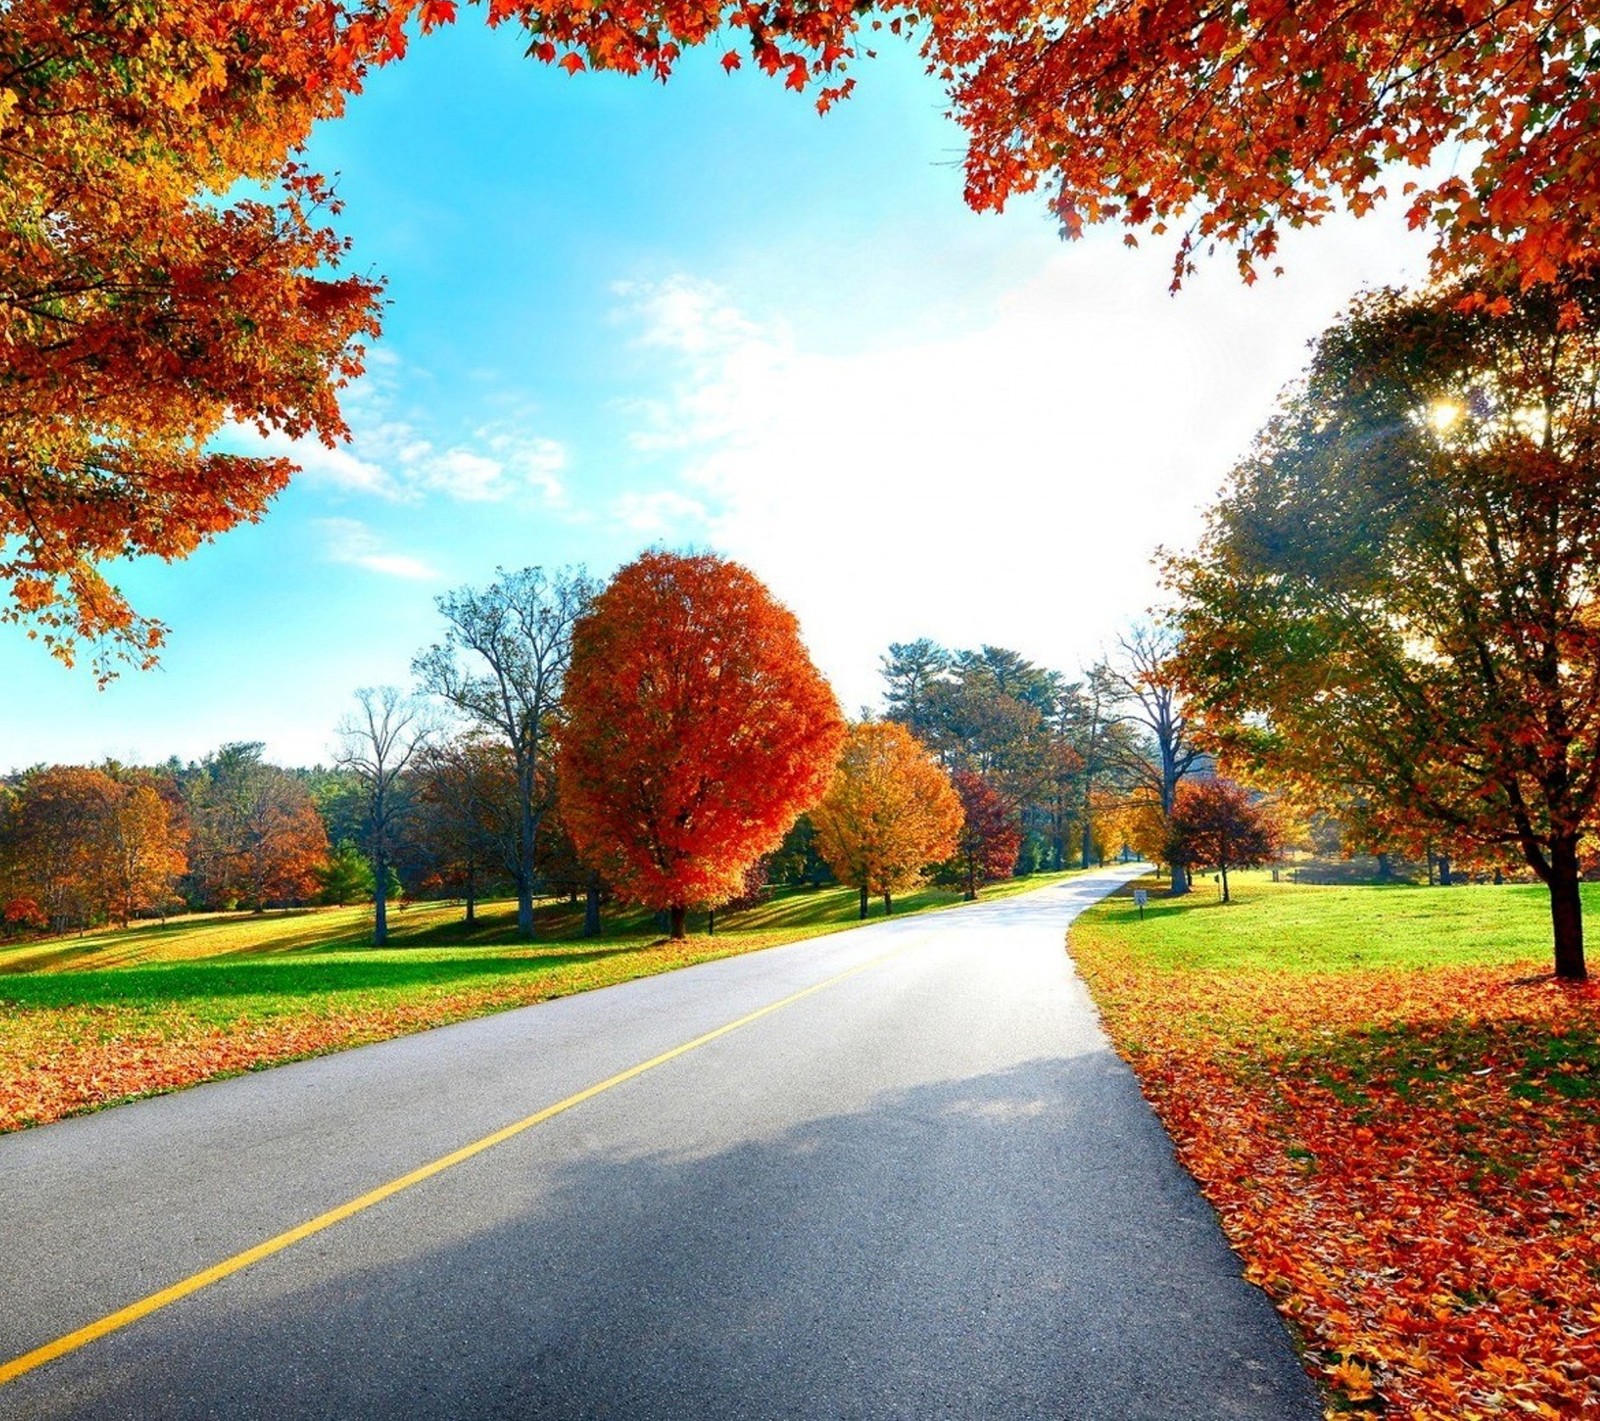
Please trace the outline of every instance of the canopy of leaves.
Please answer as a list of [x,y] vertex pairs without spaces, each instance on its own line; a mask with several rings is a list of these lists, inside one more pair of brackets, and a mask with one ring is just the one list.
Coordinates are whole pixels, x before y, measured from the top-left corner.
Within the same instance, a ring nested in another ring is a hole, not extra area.
[[[1181,278],[1197,248],[1231,245],[1246,275],[1276,251],[1280,229],[1316,222],[1341,204],[1360,214],[1400,183],[1413,227],[1432,226],[1442,268],[1510,267],[1531,283],[1547,281],[1593,258],[1600,189],[1592,154],[1600,116],[1593,6],[1477,0],[1285,0],[1233,8],[1187,0],[967,0],[927,7],[929,63],[952,84],[956,113],[968,132],[967,197],[976,208],[997,207],[1011,194],[1046,183],[1067,232],[1107,219],[1162,232],[1181,226],[1176,275]],[[1389,164],[1421,169],[1440,156],[1464,154],[1408,181],[1392,177]]]
[[894,722],[869,722],[852,726],[827,793],[812,814],[820,850],[839,881],[872,894],[891,894],[918,882],[929,865],[952,856],[963,821],[962,803],[945,772],[906,727]]
[[192,857],[198,891],[207,901],[224,906],[264,907],[309,901],[319,891],[318,872],[325,864],[329,849],[328,838],[308,788],[291,773],[262,761],[259,742],[226,745],[207,760],[191,789]]
[[585,861],[603,873],[625,900],[659,908],[716,905],[741,891],[746,867],[779,845],[798,814],[815,802],[827,783],[844,729],[835,698],[805,651],[796,620],[747,569],[712,556],[649,552],[620,570],[576,627],[564,702],[566,714],[559,763],[563,821]]
[[[0,505],[0,577],[12,594],[0,618],[23,622],[69,663],[79,642],[102,640],[101,673],[119,654],[146,661],[163,629],[136,616],[99,570],[109,560],[138,553],[181,558],[206,539],[260,513],[293,472],[289,460],[209,453],[205,443],[229,421],[332,443],[345,434],[335,391],[360,370],[360,340],[375,333],[378,287],[368,279],[335,275],[345,244],[321,221],[335,206],[321,181],[289,160],[316,118],[337,114],[355,73],[330,63],[326,50],[340,21],[338,7],[279,0],[218,4],[171,0],[150,6],[109,6],[87,0],[12,0],[0,26]],[[276,184],[276,196],[218,199],[240,178]]]
[[0,900],[27,906],[4,915],[17,923],[55,928],[82,927],[114,917],[126,922],[136,912],[165,905],[172,897],[175,881],[186,869],[184,821],[149,783],[136,776],[119,778],[104,769],[56,765],[30,773],[0,818]]

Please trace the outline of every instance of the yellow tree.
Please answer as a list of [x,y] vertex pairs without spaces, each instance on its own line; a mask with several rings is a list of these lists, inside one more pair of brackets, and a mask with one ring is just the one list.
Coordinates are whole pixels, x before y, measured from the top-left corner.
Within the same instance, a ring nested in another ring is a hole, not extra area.
[[165,915],[165,906],[172,896],[175,882],[187,869],[183,827],[156,789],[147,783],[123,783],[109,808],[105,841],[105,866],[113,891],[113,905],[125,925],[139,911],[158,907]]
[[868,722],[852,727],[827,794],[812,814],[820,851],[840,881],[860,890],[860,917],[867,917],[869,895],[882,895],[886,914],[892,912],[892,894],[919,881],[927,865],[951,857],[963,824],[963,806],[947,774],[906,727],[893,722]]

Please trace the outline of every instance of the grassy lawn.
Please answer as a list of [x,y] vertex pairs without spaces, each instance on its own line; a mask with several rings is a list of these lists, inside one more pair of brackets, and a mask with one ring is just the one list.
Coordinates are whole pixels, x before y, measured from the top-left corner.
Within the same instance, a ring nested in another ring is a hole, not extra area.
[[[516,939],[514,903],[490,903],[469,930],[457,905],[415,905],[392,913],[389,946],[370,949],[371,908],[327,909],[257,915],[210,915],[0,949],[0,1131],[19,1128],[135,1097],[711,960],[845,929],[858,922],[855,892],[836,889],[781,892],[756,908],[720,916],[715,937],[700,931],[679,944],[664,940],[651,914],[608,910],[602,938],[581,938],[582,907],[547,900],[538,906],[536,942]],[[896,915],[951,906],[959,894],[926,888],[896,902]],[[986,888],[986,900],[1046,885],[1070,875],[1039,875]]]
[[1438,1418],[1600,1415],[1600,989],[1553,982],[1544,892],[1523,886],[1331,888],[1276,883],[1241,874],[1236,903],[1221,906],[1207,888],[1179,901],[1153,894],[1141,923],[1125,891],[1077,922],[1070,943],[1119,1051],[1128,1059],[1255,1281],[1269,1292],[1303,1341],[1307,1366],[1328,1389],[1330,1411]]

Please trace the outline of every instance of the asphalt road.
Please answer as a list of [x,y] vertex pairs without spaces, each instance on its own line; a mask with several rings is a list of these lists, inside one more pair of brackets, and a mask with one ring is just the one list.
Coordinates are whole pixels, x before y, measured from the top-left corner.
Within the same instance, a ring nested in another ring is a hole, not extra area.
[[1003,901],[880,924],[216,1084],[0,1139],[0,1362],[39,1347],[604,1079],[854,967],[860,970],[628,1080],[340,1223],[0,1386],[0,1417],[131,1417],[1098,1418],[1315,1418],[1321,1413],[1278,1320],[1238,1266],[1126,1069],[1110,1051],[1061,945],[1066,922],[1126,870]]

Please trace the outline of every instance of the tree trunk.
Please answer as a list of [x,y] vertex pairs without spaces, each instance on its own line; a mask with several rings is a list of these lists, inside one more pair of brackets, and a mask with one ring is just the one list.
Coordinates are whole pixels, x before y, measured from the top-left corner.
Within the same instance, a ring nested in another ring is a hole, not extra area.
[[859,916],[862,920],[867,918],[869,909],[869,892],[867,887],[864,883],[859,890]]
[[467,871],[465,887],[465,925],[471,926],[475,923],[476,911],[476,898],[475,871],[470,866]]
[[1092,861],[1092,825],[1086,816],[1081,825],[1081,858],[1080,867],[1085,870],[1090,868]]
[[1453,886],[1453,876],[1450,857],[1441,855],[1437,859],[1437,878],[1439,886],[1446,887]]
[[1576,838],[1563,836],[1552,842],[1548,880],[1554,940],[1555,974],[1559,979],[1570,981],[1587,980],[1584,952],[1580,878]]
[[381,845],[374,854],[375,886],[374,906],[375,910],[373,941],[375,947],[385,946],[387,939],[387,866]]
[[586,888],[584,922],[582,935],[587,938],[600,936],[601,931],[600,906],[600,890],[597,884],[592,883]]
[[533,893],[537,820],[533,812],[534,766],[528,765],[519,777],[520,804],[520,835],[518,847],[518,893],[517,932],[519,937],[531,940],[534,936]]
[[1170,885],[1169,892],[1170,896],[1182,896],[1190,891],[1191,883],[1190,876],[1186,866],[1180,863],[1175,862],[1170,865]]
[[1387,882],[1393,878],[1393,867],[1388,853],[1380,851],[1377,855],[1377,879],[1381,882]]
[[716,909],[713,907],[708,910],[707,923],[707,936],[715,936],[715,925]]
[[672,905],[669,910],[670,925],[669,934],[673,940],[683,940],[686,936],[686,920],[687,910],[685,905]]
[[892,895],[890,891],[886,890],[883,894],[883,900],[886,917],[892,915],[893,910]]
[[1228,875],[1228,866],[1225,862],[1220,865],[1222,888],[1222,899],[1223,903],[1227,903],[1231,902]]

